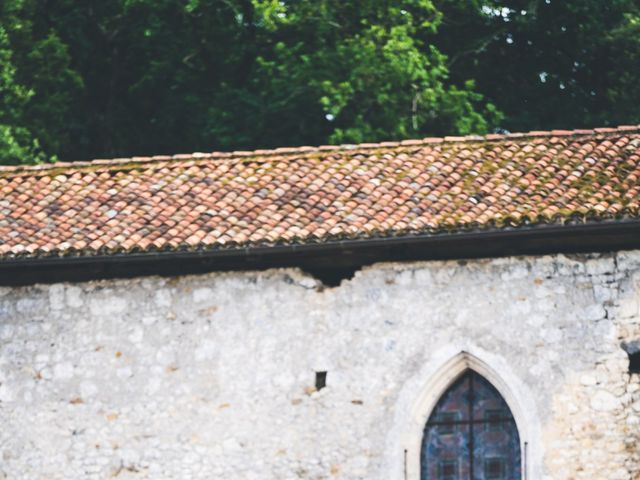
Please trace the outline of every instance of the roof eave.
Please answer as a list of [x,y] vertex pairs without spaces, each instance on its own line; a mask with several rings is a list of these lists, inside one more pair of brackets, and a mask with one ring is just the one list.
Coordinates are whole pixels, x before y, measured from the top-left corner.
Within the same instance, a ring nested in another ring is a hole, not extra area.
[[310,271],[351,268],[357,268],[379,262],[463,259],[565,253],[609,252],[623,250],[640,249],[640,218],[567,225],[548,225],[431,235],[415,235],[398,237],[335,241],[322,243],[264,246],[228,249],[134,253],[123,253],[110,255],[20,258],[0,260],[0,286],[13,286],[43,283],[73,282],[117,278],[128,278],[153,275],[170,276],[205,273],[214,271],[261,270],[272,268],[297,267]]

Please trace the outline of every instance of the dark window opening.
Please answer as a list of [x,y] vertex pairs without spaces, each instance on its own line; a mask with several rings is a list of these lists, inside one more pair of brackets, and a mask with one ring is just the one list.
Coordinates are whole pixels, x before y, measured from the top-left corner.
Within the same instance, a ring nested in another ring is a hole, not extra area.
[[640,351],[638,351],[634,353],[629,353],[629,373],[633,374],[636,373],[640,373]]
[[321,390],[322,389],[326,386],[326,382],[327,372],[325,371],[318,371],[320,372],[316,372],[315,383],[315,387],[317,391]]
[[629,360],[629,365],[628,369],[630,374],[635,374],[640,373],[640,340],[637,340],[629,342],[623,342],[621,345],[622,349],[627,353]]
[[421,453],[421,480],[473,479],[496,480],[509,480],[521,478],[522,470],[521,461],[520,440],[515,421],[508,406],[497,390],[484,377],[470,370],[457,379],[442,396],[432,412],[425,427]]

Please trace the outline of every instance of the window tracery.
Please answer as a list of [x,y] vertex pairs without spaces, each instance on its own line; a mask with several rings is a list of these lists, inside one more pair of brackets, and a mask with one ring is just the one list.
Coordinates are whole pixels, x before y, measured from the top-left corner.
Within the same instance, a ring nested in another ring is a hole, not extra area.
[[432,412],[425,427],[421,452],[421,480],[520,480],[522,471],[519,435],[514,418],[507,404],[498,391],[482,376],[472,370],[468,370],[454,382],[441,397]]

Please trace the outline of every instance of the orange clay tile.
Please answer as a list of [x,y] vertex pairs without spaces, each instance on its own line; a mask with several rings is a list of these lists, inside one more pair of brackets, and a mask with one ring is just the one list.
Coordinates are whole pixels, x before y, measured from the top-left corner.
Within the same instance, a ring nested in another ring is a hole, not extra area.
[[339,240],[394,237],[542,225],[580,223],[640,218],[640,126],[498,135],[434,138],[374,144],[288,148],[225,153],[215,152],[0,168],[0,259],[77,255],[85,256],[148,251],[209,250],[288,244],[324,243]]

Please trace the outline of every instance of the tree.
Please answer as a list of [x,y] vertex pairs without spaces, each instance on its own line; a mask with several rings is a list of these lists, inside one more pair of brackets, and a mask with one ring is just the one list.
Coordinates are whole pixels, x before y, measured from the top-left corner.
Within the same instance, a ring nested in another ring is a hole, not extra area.
[[[257,75],[277,80],[269,86],[276,86],[276,90],[267,88],[268,99],[281,98],[280,103],[269,108],[275,113],[287,109],[288,124],[303,122],[304,128],[296,142],[318,143],[327,140],[333,143],[373,141],[382,139],[416,137],[431,134],[485,132],[498,121],[499,115],[493,107],[482,102],[482,96],[474,91],[473,81],[461,81],[458,86],[449,84],[446,59],[430,41],[440,21],[440,15],[429,0],[406,1],[401,3],[372,0],[354,3],[331,0],[319,0],[315,2],[294,2],[284,7],[273,23],[272,48],[257,57]],[[292,128],[288,125],[283,132],[266,131],[262,143],[284,144]],[[280,90],[286,92],[285,96],[278,95]],[[252,92],[265,91],[260,87]]]
[[640,5],[637,0],[366,0],[351,2],[335,0],[118,0],[99,2],[71,0],[0,0],[0,82],[1,163],[36,161],[56,156],[66,160],[179,152],[261,148],[288,145],[359,142],[450,134],[484,133],[499,127],[514,131],[640,123],[640,70]]
[[331,0],[296,2],[270,0],[118,0],[111,2],[79,2],[75,0],[0,0],[0,13],[5,20],[15,67],[13,77],[30,92],[23,104],[21,118],[49,153],[67,159],[219,149],[243,149],[287,145],[371,141],[450,133],[486,132],[501,118],[495,107],[485,102],[469,78],[451,83],[445,58],[431,42],[442,17],[430,0],[408,0],[398,7],[397,2],[368,0],[356,3]]
[[48,24],[46,15],[35,16],[39,2],[28,0],[0,0],[0,69],[2,73],[0,117],[3,128],[0,160],[4,163],[28,163],[52,160],[64,145],[72,143],[74,134],[82,121],[73,109],[81,97],[81,79],[70,66],[70,59],[66,46]]
[[12,62],[12,58],[7,33],[0,24],[0,94],[3,104],[0,114],[0,157],[4,163],[11,164],[26,162],[32,162],[43,159],[43,155],[39,147],[38,141],[33,136],[31,132],[23,124],[23,115],[25,106],[33,92],[16,82],[15,75],[15,68]]
[[478,89],[506,115],[503,126],[510,130],[519,131],[535,129],[570,128],[640,123],[640,110],[635,107],[640,101],[640,88],[637,80],[640,73],[640,3],[635,0],[435,0],[435,4],[444,16],[435,42],[449,58],[450,77],[455,81],[474,77]]

